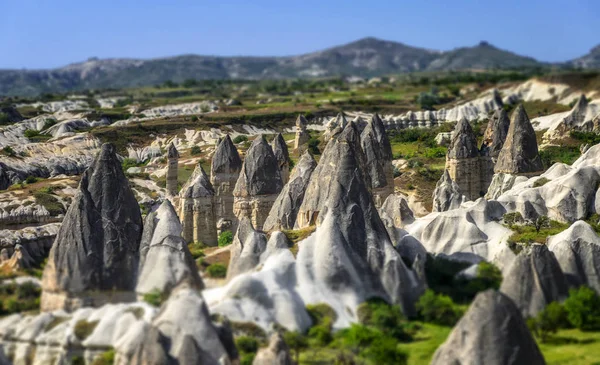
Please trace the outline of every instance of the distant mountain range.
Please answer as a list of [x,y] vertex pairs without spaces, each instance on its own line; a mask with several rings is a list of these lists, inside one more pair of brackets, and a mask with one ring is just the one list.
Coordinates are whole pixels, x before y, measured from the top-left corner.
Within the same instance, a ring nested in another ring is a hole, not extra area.
[[587,68],[600,68],[600,45],[593,49],[589,54],[575,60],[553,65],[497,48],[484,41],[473,47],[466,47],[444,52],[409,46],[398,42],[387,41],[369,37],[347,44],[308,54],[285,57],[231,57],[188,55],[145,60],[137,59],[90,59],[85,62],[72,64],[61,68],[45,70],[0,70],[0,95],[17,95],[30,96],[48,92],[65,92],[88,89],[120,88],[153,85],[168,81],[181,82],[187,79],[275,79],[338,76],[342,75],[368,77],[417,71],[477,70],[564,66]]

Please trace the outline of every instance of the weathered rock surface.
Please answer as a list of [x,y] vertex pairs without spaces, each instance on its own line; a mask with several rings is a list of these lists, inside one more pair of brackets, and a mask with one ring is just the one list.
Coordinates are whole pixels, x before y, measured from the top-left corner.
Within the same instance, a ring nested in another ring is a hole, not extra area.
[[596,132],[600,131],[600,106],[596,103],[589,103],[585,95],[583,93],[579,98],[569,113],[558,123],[549,128],[543,136],[544,143],[551,143],[569,136],[570,131],[574,130],[588,132]]
[[[49,256],[48,263],[44,271],[41,309],[45,311],[61,308],[71,310],[84,305],[97,306],[113,300],[133,300],[139,261],[139,246],[142,230],[140,209],[121,167],[113,145],[105,144],[93,163],[83,175],[79,187],[79,193],[74,199],[66,214]],[[106,295],[105,291],[111,291],[111,296]]]
[[361,146],[366,159],[366,167],[370,176],[372,192],[376,207],[380,207],[389,195],[394,193],[394,181],[392,161],[393,159],[391,145],[385,130],[385,127],[379,115],[375,114],[361,133]]
[[216,221],[222,220],[229,222],[228,225],[235,231],[237,224],[237,219],[233,211],[234,200],[233,191],[242,167],[242,161],[236,148],[229,135],[226,135],[219,143],[213,155],[211,165],[211,174],[210,181],[215,191],[215,198],[214,211]]
[[216,221],[214,211],[215,192],[211,183],[208,177],[199,163],[189,179],[180,191],[180,207],[179,211],[183,228],[183,237],[188,242],[201,242],[208,246],[217,246],[217,238]]
[[247,153],[238,179],[233,192],[235,198],[234,203],[234,213],[239,220],[245,217],[250,219],[253,226],[260,231],[277,197],[283,188],[283,184],[279,167],[278,162],[271,148],[266,141],[263,136],[259,136],[253,142]]
[[554,254],[550,251],[546,245],[534,244],[531,248],[527,248],[518,255],[506,271],[504,277],[500,290],[502,292],[512,299],[523,315],[525,317],[534,317],[549,304],[554,301],[560,302],[568,297],[568,288],[566,279]]
[[501,151],[507,136],[510,125],[510,120],[505,110],[501,109],[495,112],[488,122],[488,124],[483,137],[482,152],[486,155],[490,156],[495,161]]
[[448,170],[444,170],[444,173],[440,179],[436,184],[436,187],[433,193],[433,212],[441,212],[459,208],[462,203],[467,200],[467,199],[462,193],[460,188],[457,183],[453,181],[449,174]]
[[460,364],[469,365],[515,365],[519,364],[542,365],[546,363],[539,349],[518,309],[511,299],[501,293],[490,290],[478,294],[467,312],[457,324],[444,343],[436,351],[432,360],[432,365]]
[[287,145],[281,133],[278,133],[273,140],[271,146],[276,159],[278,163],[281,174],[282,183],[285,184],[288,182],[290,173],[289,164],[290,159]]
[[294,169],[288,182],[283,188],[281,192],[275,201],[265,222],[263,228],[266,232],[278,229],[293,229],[293,228],[309,182],[313,172],[317,165],[315,159],[306,151],[301,157]]
[[570,286],[576,287],[584,284],[600,293],[600,239],[591,226],[583,221],[577,221],[571,225],[568,229],[547,239],[547,245],[549,250],[553,252]]
[[166,297],[177,284],[185,280],[191,287],[199,290],[204,287],[195,263],[182,236],[182,227],[175,211],[169,200],[165,200],[158,209],[147,216],[144,225],[143,240],[140,246],[140,263],[139,278],[135,289],[140,299],[146,293],[157,292]]
[[[27,227],[17,230],[0,230],[0,250],[4,251],[7,257],[3,259],[0,255],[0,265],[3,265],[7,260],[13,256],[15,252],[15,248],[19,245],[21,250],[26,256],[33,259],[33,264],[39,264],[47,257],[56,236],[59,230],[60,223],[51,223],[43,226]],[[30,268],[30,266],[19,266],[18,269]]]
[[310,139],[310,135],[307,131],[308,122],[303,115],[299,115],[296,121],[296,132],[295,136],[294,149],[301,153],[307,149],[308,140]]
[[379,210],[379,214],[386,227],[388,233],[395,246],[399,243],[403,236],[407,234],[404,228],[415,221],[414,215],[408,204],[408,200],[404,195],[398,194],[393,194],[388,196],[383,205]]
[[256,231],[249,219],[244,217],[240,220],[237,231],[232,242],[230,260],[227,272],[227,276],[228,280],[238,275],[253,269],[259,264],[262,253],[266,250],[267,240],[265,235]]
[[512,115],[510,125],[505,142],[500,152],[494,169],[495,173],[504,173],[516,175],[522,174],[529,175],[540,174],[543,170],[542,162],[539,155],[535,132],[527,115],[522,105],[518,105]]
[[178,192],[178,167],[179,153],[177,149],[173,143],[171,143],[168,148],[167,153],[167,163],[166,182],[166,186],[167,196],[176,196]]
[[257,353],[255,359],[254,357],[253,365],[292,365],[294,362],[291,360],[289,347],[288,347],[283,338],[279,333],[276,333],[271,336],[268,347],[260,349]]

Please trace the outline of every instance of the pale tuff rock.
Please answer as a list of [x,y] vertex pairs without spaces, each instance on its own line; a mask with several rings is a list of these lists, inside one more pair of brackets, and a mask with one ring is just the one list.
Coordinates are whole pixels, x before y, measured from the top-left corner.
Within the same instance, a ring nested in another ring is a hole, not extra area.
[[407,234],[404,228],[415,221],[414,215],[408,204],[407,198],[403,195],[399,194],[393,194],[388,196],[383,205],[379,210],[379,214],[386,227],[388,234],[396,247],[402,238]]
[[392,151],[390,142],[388,138],[382,121],[379,115],[375,114],[366,126],[361,134],[361,146],[366,158],[366,165],[371,181],[372,192],[375,204],[379,208],[390,194],[394,193],[394,181],[392,161]]
[[[199,274],[195,263],[182,236],[182,227],[175,211],[169,200],[165,200],[157,210],[146,217],[143,236],[144,241],[140,244],[140,272],[136,289],[139,299],[145,294],[157,291],[166,297],[177,284],[185,280],[194,288],[200,290],[204,286]],[[146,241],[150,236],[150,240]]]
[[521,176],[503,173],[497,173],[493,175],[492,180],[489,185],[488,190],[485,196],[486,199],[498,199],[501,195],[510,190],[515,186],[522,183],[527,181],[529,179],[525,176]]
[[447,169],[446,169],[440,180],[436,183],[436,187],[433,193],[433,212],[441,212],[459,208],[462,203],[468,199],[462,194],[462,193],[457,183],[453,181]]
[[558,234],[547,239],[547,246],[554,254],[570,286],[576,287],[581,285],[585,285],[600,293],[600,239],[591,226],[583,221],[577,221],[571,225],[568,229]]
[[180,216],[183,228],[183,238],[188,242],[201,242],[208,246],[216,246],[217,242],[216,219],[215,220],[214,207],[215,193],[212,185],[200,164],[198,164],[189,179],[180,191]]
[[501,293],[492,290],[488,290],[478,294],[466,313],[454,328],[444,343],[436,351],[432,360],[432,365],[460,364],[467,365],[516,365],[520,364],[539,365],[544,365],[545,361],[522,316],[512,300]]
[[288,251],[291,244],[287,237],[283,232],[279,231],[274,231],[276,232],[272,232],[267,242],[265,251],[261,254],[260,259],[260,263],[264,263],[271,256],[278,254],[281,250]]
[[494,159],[498,156],[503,146],[507,136],[510,125],[510,120],[505,110],[501,109],[495,112],[488,122],[487,128],[484,133],[483,139],[482,152]]
[[550,143],[568,136],[570,131],[574,130],[588,132],[598,132],[600,129],[600,105],[589,103],[585,95],[582,94],[570,112],[556,124],[551,127],[546,132],[543,137],[545,143]]
[[[16,247],[20,246],[21,254],[33,259],[33,264],[39,264],[47,257],[60,227],[60,223],[51,223],[46,225],[40,226],[27,227],[19,230],[0,230],[0,249],[5,253],[5,257],[0,256],[0,265],[2,265],[14,255]],[[30,268],[30,266],[22,267],[19,266],[18,269],[23,269]],[[26,262],[15,259],[22,264]]]
[[[359,115],[357,115],[352,121],[356,126],[359,132],[362,133],[367,126],[368,122]],[[373,117],[377,116],[380,117],[376,114],[374,114]]]
[[308,121],[306,119],[303,115],[299,115],[296,121],[296,132],[295,136],[294,149],[300,153],[306,150],[307,146],[310,136],[307,130]]
[[345,129],[348,124],[348,122],[344,114],[345,113],[338,113],[336,117],[331,119],[326,125],[326,130],[324,134],[325,136],[325,140],[331,139]]
[[251,219],[252,225],[260,231],[276,199],[283,187],[280,171],[277,160],[271,148],[266,141],[263,136],[258,136],[253,142],[247,153],[238,179],[233,192],[235,198],[234,203],[234,213],[239,220],[245,217]]
[[257,232],[248,218],[244,217],[240,219],[237,231],[231,246],[231,253],[230,260],[227,272],[228,281],[238,275],[254,269],[259,264],[261,255],[265,252],[267,245],[266,235],[262,233]]
[[229,135],[226,135],[219,143],[212,158],[211,167],[211,174],[210,181],[215,191],[215,198],[214,211],[216,222],[223,221],[222,226],[227,226],[234,230],[237,226],[237,219],[233,212],[234,199],[233,195],[233,191],[242,167],[242,161],[236,148]]
[[289,162],[290,160],[287,145],[281,133],[278,133],[273,140],[271,146],[276,159],[278,163],[281,175],[282,183],[285,184],[288,182],[290,173]]
[[462,194],[469,200],[475,200],[484,194],[488,187],[484,185],[487,178],[482,171],[483,162],[477,147],[477,139],[468,121],[464,117],[456,125],[446,158],[446,168],[450,177],[459,187]]
[[285,185],[274,203],[268,216],[264,224],[263,229],[268,232],[277,229],[293,229],[298,213],[299,208],[302,203],[307,187],[313,172],[317,165],[316,161],[309,152],[304,152],[297,164],[292,172],[289,182]]
[[167,162],[166,185],[167,195],[171,197],[176,196],[178,191],[178,164],[179,154],[174,144],[172,143],[168,146],[167,157]]
[[271,336],[268,347],[259,349],[253,362],[253,365],[293,365],[294,363],[291,359],[290,354],[290,350],[283,338],[279,333],[276,333]]
[[[44,271],[41,309],[46,311],[61,308],[71,310],[84,305],[96,306],[114,300],[133,300],[139,260],[139,246],[142,230],[142,222],[139,206],[131,190],[115,152],[115,146],[105,143],[94,162],[83,175],[79,186],[79,190],[66,214],[49,255],[48,263]],[[104,295],[110,290],[111,296]]]
[[535,132],[522,105],[518,105],[512,115],[510,125],[505,142],[499,154],[494,170],[495,173],[504,173],[516,175],[537,175],[543,171],[542,161],[539,155]]
[[549,304],[554,301],[561,302],[568,296],[568,288],[566,279],[554,254],[550,251],[546,245],[534,244],[531,248],[527,248],[519,254],[505,272],[503,281],[500,290],[514,301],[524,317],[534,317]]

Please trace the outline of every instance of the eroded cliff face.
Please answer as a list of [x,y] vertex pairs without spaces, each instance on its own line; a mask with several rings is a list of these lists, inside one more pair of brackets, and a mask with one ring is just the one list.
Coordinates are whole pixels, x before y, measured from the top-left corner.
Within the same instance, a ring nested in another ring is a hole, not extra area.
[[208,246],[217,246],[217,222],[215,218],[215,192],[206,174],[200,164],[198,164],[189,179],[180,191],[180,205],[179,214],[183,227],[183,237],[188,242],[201,242]]
[[227,134],[219,143],[212,158],[211,167],[211,174],[210,181],[215,192],[215,197],[214,212],[217,223],[218,233],[220,233],[224,228],[235,231],[237,224],[237,218],[233,211],[234,200],[233,193],[236,183],[239,177],[242,166],[242,161],[237,150],[230,137]]

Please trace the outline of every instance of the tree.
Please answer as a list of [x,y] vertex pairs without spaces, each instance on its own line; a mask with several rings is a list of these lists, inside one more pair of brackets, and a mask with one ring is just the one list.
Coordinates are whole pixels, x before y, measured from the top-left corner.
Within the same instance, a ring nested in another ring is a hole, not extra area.
[[535,228],[538,234],[541,228],[546,228],[550,226],[550,221],[548,217],[546,216],[540,216],[532,222]]
[[583,330],[596,330],[600,329],[600,298],[594,290],[588,287],[583,286],[577,289],[570,289],[569,296],[564,303],[564,307],[567,313],[567,317],[570,323],[577,328]]
[[308,347],[308,342],[306,337],[302,333],[295,331],[289,331],[284,333],[284,339],[287,344],[290,348],[294,350],[295,358],[295,362],[299,364],[299,354],[301,350]]
[[428,289],[419,299],[416,305],[416,307],[421,317],[427,322],[431,322],[443,325],[453,326],[457,322],[461,315],[460,311],[457,309],[455,304],[449,296],[441,294],[437,294],[430,289]]
[[557,333],[558,329],[568,327],[569,323],[566,310],[562,305],[556,302],[552,302],[534,318],[529,318],[527,322],[528,325],[533,334],[540,339],[542,343],[546,342],[550,334]]
[[219,247],[223,247],[227,246],[232,243],[233,239],[233,234],[232,232],[227,230],[222,232],[221,233],[218,238],[218,245]]

